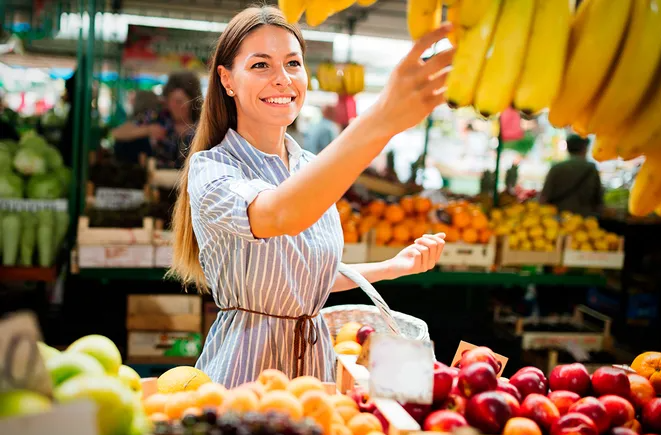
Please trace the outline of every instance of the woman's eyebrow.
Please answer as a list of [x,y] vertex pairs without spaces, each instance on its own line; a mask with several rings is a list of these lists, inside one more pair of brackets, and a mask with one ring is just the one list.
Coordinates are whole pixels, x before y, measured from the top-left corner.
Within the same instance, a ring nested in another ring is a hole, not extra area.
[[[250,55],[250,57],[257,57],[267,59],[272,59],[272,56],[268,54],[264,53],[255,53]],[[298,51],[294,51],[287,54],[286,57],[299,56],[302,54]]]

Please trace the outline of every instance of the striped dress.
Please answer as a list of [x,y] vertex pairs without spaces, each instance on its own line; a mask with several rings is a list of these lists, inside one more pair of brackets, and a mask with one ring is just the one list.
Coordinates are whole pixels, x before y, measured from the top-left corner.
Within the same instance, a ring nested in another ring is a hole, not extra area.
[[[201,355],[195,365],[212,379],[230,388],[256,379],[263,369],[277,368],[291,377],[298,375],[312,375],[324,381],[333,381],[335,356],[328,328],[319,312],[326,301],[337,275],[343,248],[343,236],[337,208],[333,206],[311,227],[296,236],[280,236],[267,239],[257,239],[252,235],[247,215],[247,207],[261,191],[274,188],[313,159],[314,155],[302,149],[289,135],[285,141],[289,156],[290,171],[278,156],[264,153],[252,146],[234,130],[229,130],[222,142],[210,150],[191,155],[188,187],[194,232],[200,249],[199,259],[216,303],[221,309],[209,332]],[[303,353],[300,346],[308,347]]]

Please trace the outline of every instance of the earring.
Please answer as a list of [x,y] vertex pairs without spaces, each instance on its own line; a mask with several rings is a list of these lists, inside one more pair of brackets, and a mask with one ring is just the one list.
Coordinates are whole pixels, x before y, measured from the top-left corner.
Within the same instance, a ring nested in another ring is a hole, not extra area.
[[233,96],[234,95],[234,91],[230,89],[229,90],[228,88],[227,93],[229,96]]

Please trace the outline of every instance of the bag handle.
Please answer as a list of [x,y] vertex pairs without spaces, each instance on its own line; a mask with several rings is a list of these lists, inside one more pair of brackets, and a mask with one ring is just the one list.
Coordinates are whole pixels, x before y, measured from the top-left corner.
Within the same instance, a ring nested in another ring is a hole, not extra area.
[[402,335],[400,330],[390,308],[382,297],[367,279],[346,264],[340,262],[338,271],[357,284],[368,296],[379,310],[384,320],[390,329],[397,335]]

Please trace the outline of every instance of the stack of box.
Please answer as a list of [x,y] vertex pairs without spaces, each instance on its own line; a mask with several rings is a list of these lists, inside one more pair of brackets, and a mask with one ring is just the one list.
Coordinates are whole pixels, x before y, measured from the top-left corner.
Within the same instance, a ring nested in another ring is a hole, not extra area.
[[128,357],[130,361],[156,364],[170,362],[174,359],[189,359],[193,361],[200,355],[203,343],[202,338],[202,301],[199,295],[129,295],[127,307]]

